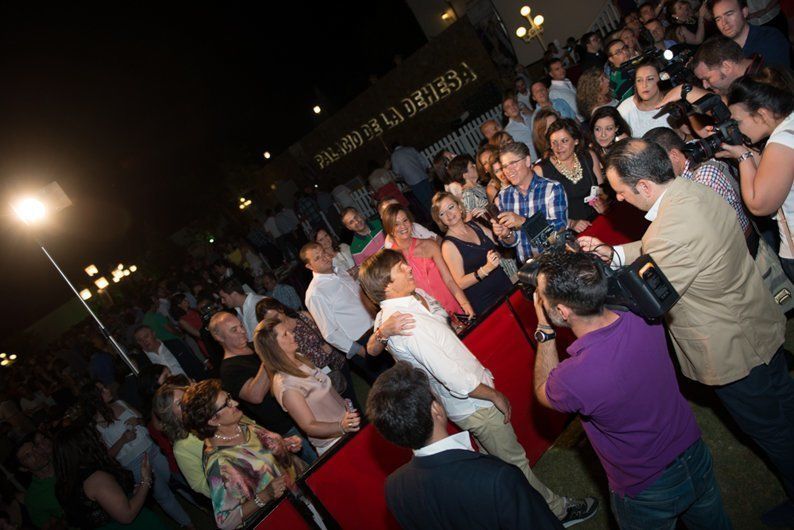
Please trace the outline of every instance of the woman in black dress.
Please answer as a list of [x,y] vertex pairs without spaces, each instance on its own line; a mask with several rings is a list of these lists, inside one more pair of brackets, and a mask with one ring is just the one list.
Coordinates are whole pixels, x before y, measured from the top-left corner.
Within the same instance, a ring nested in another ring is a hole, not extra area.
[[568,227],[578,233],[588,228],[597,215],[605,211],[605,205],[601,188],[603,178],[599,161],[595,153],[588,149],[578,125],[575,121],[568,119],[560,119],[551,124],[546,134],[546,138],[552,154],[534,167],[535,173],[544,178],[559,182],[564,188],[568,203]]
[[475,221],[465,222],[466,211],[460,199],[449,193],[437,193],[433,199],[431,212],[434,220],[445,234],[441,249],[444,260],[455,282],[464,292],[476,314],[480,314],[499,302],[512,289],[512,283],[500,264],[501,256],[497,250],[491,230]]

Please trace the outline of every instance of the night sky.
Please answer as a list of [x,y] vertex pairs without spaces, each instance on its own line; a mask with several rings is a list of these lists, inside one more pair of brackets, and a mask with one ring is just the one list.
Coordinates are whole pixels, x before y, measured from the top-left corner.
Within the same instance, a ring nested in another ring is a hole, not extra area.
[[277,154],[311,130],[317,119],[310,110],[320,95],[331,109],[341,107],[367,87],[369,74],[382,75],[391,69],[394,55],[408,56],[426,41],[408,6],[398,0],[372,2],[229,2],[177,7],[164,3],[145,5],[4,3],[0,9],[0,198],[0,279],[5,307],[0,324],[0,339],[30,324],[67,300],[71,293],[5,206],[14,195],[57,180],[75,204],[57,215],[41,237],[75,283],[89,284],[82,268],[91,262],[106,270],[117,262],[135,263],[152,241],[163,238],[213,208],[223,192],[222,167],[263,162],[263,150]]

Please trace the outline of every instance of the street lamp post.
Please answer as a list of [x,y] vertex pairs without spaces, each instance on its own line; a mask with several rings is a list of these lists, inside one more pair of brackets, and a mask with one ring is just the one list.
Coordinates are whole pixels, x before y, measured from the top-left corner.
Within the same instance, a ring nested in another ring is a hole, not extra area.
[[[121,346],[107,329],[99,318],[90,307],[46,248],[39,238],[34,235],[37,244],[50,262],[86,310],[96,323],[101,333],[131,370],[135,376],[139,376],[139,370],[126,353],[125,349]],[[42,220],[47,213],[47,209],[44,202],[35,198],[27,198],[11,206],[18,217],[30,228],[36,223]],[[50,193],[54,185],[67,202],[66,207],[71,203],[56,183],[52,183],[44,188]],[[45,197],[48,193],[40,193]]]
[[544,19],[542,15],[531,16],[531,9],[528,5],[524,5],[520,10],[521,16],[525,18],[529,24],[529,28],[522,26],[516,29],[516,36],[527,42],[537,37],[539,45],[545,53],[546,47],[545,43],[542,38]]

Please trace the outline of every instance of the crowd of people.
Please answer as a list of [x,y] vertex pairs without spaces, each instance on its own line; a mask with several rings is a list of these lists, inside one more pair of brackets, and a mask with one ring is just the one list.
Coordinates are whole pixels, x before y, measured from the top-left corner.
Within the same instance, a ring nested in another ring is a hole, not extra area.
[[[763,515],[766,525],[794,525],[794,388],[784,348],[785,314],[759,269],[759,256],[779,253],[778,267],[794,280],[794,97],[787,28],[773,9],[752,13],[744,0],[646,2],[624,13],[622,27],[608,35],[589,32],[563,49],[548,47],[544,77],[533,81],[522,67],[502,102],[504,119],[483,122],[481,147],[474,155],[444,150],[428,161],[413,147],[395,144],[385,165],[374,164],[369,179],[378,212],[371,218],[354,206],[344,185],[329,194],[308,186],[295,195],[295,206],[268,212],[203,257],[189,257],[159,278],[140,274],[104,319],[140,374],[134,376],[107,339],[87,324],[77,326],[35,357],[21,358],[7,373],[0,398],[0,434],[12,445],[17,478],[3,486],[0,523],[7,527],[164,528],[161,513],[181,527],[194,527],[183,502],[212,511],[218,528],[236,528],[291,487],[305,469],[368,419],[391,442],[414,449],[414,458],[390,477],[384,490],[390,510],[404,528],[561,528],[589,519],[599,508],[595,497],[577,499],[552,491],[534,474],[512,427],[511,406],[490,372],[457,337],[513,290],[519,266],[540,253],[535,302],[538,320],[535,378],[526,385],[542,406],[578,415],[609,479],[612,512],[621,528],[672,527],[679,518],[687,527],[730,528],[706,443],[678,386],[666,339],[668,332],[682,375],[713,388],[737,425],[766,454],[789,498]],[[597,259],[618,267],[642,254],[650,254],[681,297],[661,324],[605,307],[607,281]],[[722,98],[745,141],[696,156],[691,143],[714,133],[714,124],[701,117],[657,116],[659,108],[673,101],[695,102],[711,92]],[[650,224],[641,241],[614,247],[587,232],[617,201],[637,207]],[[521,227],[538,212],[554,230],[572,230],[585,253],[545,252]],[[669,82],[658,50],[691,53],[691,77]],[[556,350],[556,328],[569,328],[576,337],[563,361]],[[372,386],[366,404],[356,394],[357,380]],[[448,437],[446,421],[453,421],[463,432]],[[395,181],[402,180],[411,192],[407,198]],[[22,497],[15,490],[16,479],[25,482]],[[146,508],[149,492],[159,511]],[[483,454],[473,452],[470,433]]]

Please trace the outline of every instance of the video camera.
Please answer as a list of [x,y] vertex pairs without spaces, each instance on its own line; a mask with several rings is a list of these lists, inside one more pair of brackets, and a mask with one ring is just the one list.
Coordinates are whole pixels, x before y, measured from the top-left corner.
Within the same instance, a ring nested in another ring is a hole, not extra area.
[[683,49],[676,53],[669,49],[665,50],[661,50],[654,46],[651,46],[643,51],[640,55],[621,64],[619,68],[623,75],[623,78],[633,80],[638,66],[647,61],[655,61],[659,66],[659,71],[660,81],[668,82],[670,87],[689,82],[690,83],[694,81],[694,73],[685,67],[692,55],[692,51],[688,49]]
[[[594,262],[601,270],[608,282],[607,306],[632,312],[648,320],[661,318],[679,299],[679,295],[653,260],[650,255],[643,255],[631,264],[613,269],[594,253],[590,253]],[[522,226],[533,247],[541,249],[541,253],[566,251],[581,252],[574,233],[570,230],[554,231],[548,224],[542,212],[537,212]],[[518,282],[526,294],[530,295],[537,287],[537,279],[540,263],[537,258],[531,258],[518,270]]]
[[668,103],[659,110],[653,117],[657,118],[669,114],[673,122],[681,124],[689,121],[690,116],[698,116],[700,122],[704,125],[711,125],[714,129],[714,134],[687,144],[686,153],[695,165],[699,164],[714,157],[717,152],[721,150],[722,143],[733,145],[739,145],[748,141],[740,131],[737,123],[732,117],[729,109],[717,94],[709,93],[690,104],[685,97],[678,101]]

